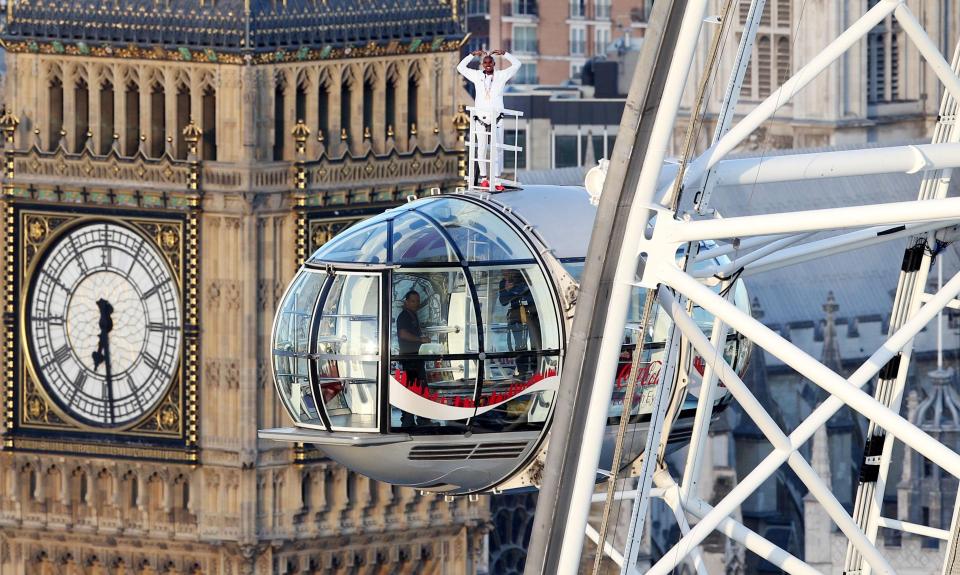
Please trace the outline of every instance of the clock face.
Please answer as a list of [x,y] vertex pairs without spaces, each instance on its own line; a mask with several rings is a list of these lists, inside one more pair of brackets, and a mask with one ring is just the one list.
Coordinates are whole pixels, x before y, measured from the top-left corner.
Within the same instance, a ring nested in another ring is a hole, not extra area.
[[180,303],[175,279],[161,255],[151,242],[127,227],[115,223],[97,222],[76,227],[60,237],[48,249],[33,276],[26,320],[27,334],[34,368],[51,398],[70,416],[86,424],[104,427],[118,427],[135,421],[155,408],[162,399],[178,370],[182,338]]

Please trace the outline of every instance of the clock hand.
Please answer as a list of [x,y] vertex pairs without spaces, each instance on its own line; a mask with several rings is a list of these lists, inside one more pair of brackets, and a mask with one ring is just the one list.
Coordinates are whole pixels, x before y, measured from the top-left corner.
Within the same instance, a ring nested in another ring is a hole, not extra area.
[[110,423],[114,422],[114,405],[112,378],[112,367],[110,355],[109,338],[109,334],[113,327],[113,322],[112,318],[113,306],[106,300],[102,298],[96,302],[100,312],[99,326],[100,330],[97,350],[92,354],[96,371],[101,363],[106,363],[106,390],[107,400],[110,406]]

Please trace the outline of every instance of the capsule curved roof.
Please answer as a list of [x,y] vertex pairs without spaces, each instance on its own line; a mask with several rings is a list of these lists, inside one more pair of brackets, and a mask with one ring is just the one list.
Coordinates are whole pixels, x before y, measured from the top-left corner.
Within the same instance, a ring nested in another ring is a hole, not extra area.
[[590,203],[590,198],[585,188],[578,186],[528,185],[519,190],[503,192],[490,196],[490,201],[505,206],[527,223],[553,252],[556,258],[585,258],[598,208]]
[[485,261],[533,261],[534,255],[523,236],[539,251],[547,250],[557,258],[585,258],[596,213],[585,188],[568,186],[527,186],[521,189],[493,195],[466,193],[432,196],[391,209],[351,227],[317,250],[310,258],[311,263],[349,263],[372,264],[430,265]]

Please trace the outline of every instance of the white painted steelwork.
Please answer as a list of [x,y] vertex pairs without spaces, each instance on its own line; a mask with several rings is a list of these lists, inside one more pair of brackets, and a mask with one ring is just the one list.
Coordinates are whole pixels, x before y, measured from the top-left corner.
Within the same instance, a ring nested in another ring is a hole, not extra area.
[[[947,236],[960,219],[960,198],[921,194],[920,200],[723,218],[707,207],[711,194],[723,193],[722,186],[863,176],[887,173],[920,173],[946,187],[952,169],[960,166],[960,146],[955,138],[930,144],[740,159],[725,158],[760,126],[885,19],[892,16],[930,66],[950,97],[960,97],[960,80],[903,0],[880,0],[760,104],[727,130],[733,106],[756,28],[749,17],[713,144],[696,158],[684,158],[679,168],[662,162],[674,136],[678,110],[706,15],[706,1],[693,0],[680,4],[683,13],[673,56],[657,73],[667,71],[662,100],[646,110],[655,115],[644,152],[630,158],[631,168],[640,171],[624,231],[623,248],[605,255],[619,262],[608,300],[596,372],[581,384],[591,389],[576,476],[565,524],[554,526],[564,534],[557,549],[561,574],[577,572],[585,532],[598,539],[587,523],[599,453],[597,449],[620,348],[631,288],[658,289],[660,305],[674,321],[677,350],[661,373],[658,396],[672,402],[654,410],[645,455],[633,471],[639,476],[627,545],[622,555],[605,547],[599,551],[615,558],[623,573],[635,573],[638,544],[651,497],[662,498],[671,509],[683,536],[647,573],[666,575],[686,560],[703,573],[699,544],[716,529],[789,573],[815,573],[811,567],[735,521],[735,510],[785,463],[789,466],[849,541],[863,572],[894,573],[875,541],[878,526],[956,541],[957,533],[868,514],[851,517],[799,450],[844,404],[871,421],[893,440],[902,442],[955,477],[960,477],[960,456],[900,415],[897,405],[887,404],[861,390],[896,356],[904,357],[899,373],[904,374],[914,338],[946,307],[956,307],[960,290],[960,273],[949,279],[935,295],[916,291],[886,341],[850,376],[845,379],[725,299],[715,288],[730,279],[909,236],[931,242]],[[764,460],[712,508],[696,497],[696,479],[700,473],[714,390],[718,378],[774,447]],[[729,329],[741,333],[830,395],[790,434],[781,429],[723,357],[719,346]],[[683,476],[677,481],[658,458],[657,432],[670,421],[655,421],[670,412],[683,380],[682,359],[690,346],[705,360],[704,376]],[[721,255],[736,254],[732,262],[699,267],[695,273],[676,254],[692,252],[691,264]],[[692,303],[714,315],[713,331],[708,338],[691,316]],[[692,211],[678,211],[674,195],[685,189],[696,194]],[[950,531],[956,531],[960,522],[956,512]],[[697,255],[695,247],[705,243],[710,248]],[[889,445],[884,448],[885,464],[889,461]],[[764,3],[752,0],[753,12]]]

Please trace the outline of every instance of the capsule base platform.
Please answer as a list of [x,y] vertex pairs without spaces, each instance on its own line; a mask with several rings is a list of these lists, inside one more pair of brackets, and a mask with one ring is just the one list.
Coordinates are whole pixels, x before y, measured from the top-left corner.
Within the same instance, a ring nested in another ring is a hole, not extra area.
[[261,439],[298,442],[322,445],[334,445],[358,447],[401,443],[411,441],[411,436],[403,433],[379,434],[340,432],[331,432],[295,427],[260,429],[257,436]]

